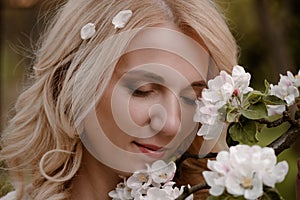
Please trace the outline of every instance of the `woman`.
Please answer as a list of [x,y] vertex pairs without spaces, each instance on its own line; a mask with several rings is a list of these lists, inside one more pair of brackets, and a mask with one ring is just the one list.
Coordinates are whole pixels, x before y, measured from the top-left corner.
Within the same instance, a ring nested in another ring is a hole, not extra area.
[[[69,0],[61,8],[42,39],[41,46],[37,52],[34,67],[33,84],[20,95],[16,105],[16,115],[11,119],[10,124],[3,134],[1,159],[6,160],[16,192],[10,195],[14,199],[109,199],[108,194],[121,180],[120,176],[127,176],[131,173],[158,159],[169,161],[179,158],[187,149],[191,153],[198,153],[203,140],[194,136],[200,126],[192,121],[195,107],[194,100],[199,96],[207,81],[221,70],[230,71],[232,66],[237,65],[237,49],[234,39],[215,4],[208,0],[152,0],[148,1],[132,0],[117,1],[105,0]],[[176,177],[177,184],[195,184],[201,181],[200,173],[203,169],[203,163],[188,160],[181,165],[180,176]]]

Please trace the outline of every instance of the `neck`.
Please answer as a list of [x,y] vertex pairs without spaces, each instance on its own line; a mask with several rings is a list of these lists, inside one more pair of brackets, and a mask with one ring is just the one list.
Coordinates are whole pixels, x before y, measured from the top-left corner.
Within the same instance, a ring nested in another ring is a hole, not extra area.
[[72,189],[71,198],[72,200],[87,199],[101,199],[106,200],[112,199],[107,195],[110,191],[114,190],[117,184],[122,181],[116,172],[112,169],[101,163],[96,159],[84,148],[83,157],[81,167],[78,172],[72,183]]

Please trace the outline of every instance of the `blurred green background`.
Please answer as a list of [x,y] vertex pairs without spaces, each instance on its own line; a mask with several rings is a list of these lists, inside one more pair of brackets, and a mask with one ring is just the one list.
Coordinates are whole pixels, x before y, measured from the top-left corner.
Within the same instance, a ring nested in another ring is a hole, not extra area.
[[[240,55],[239,64],[245,67],[252,75],[252,80],[251,85],[256,89],[263,89],[263,84],[265,79],[272,83],[277,83],[279,79],[279,74],[286,74],[287,70],[297,73],[300,67],[300,24],[300,0],[217,0],[227,19],[229,25],[240,47]],[[1,58],[0,77],[0,131],[4,128],[10,115],[17,96],[26,82],[26,72],[30,70],[33,56],[32,50],[35,49],[35,43],[48,19],[43,16],[48,16],[56,8],[55,2],[59,0],[1,0],[1,27],[0,32]],[[287,160],[289,164],[290,169],[286,179],[283,183],[276,186],[286,200],[291,200],[295,199],[295,179],[297,171],[296,166],[296,161],[300,154],[300,141],[298,140],[292,148],[284,152],[279,156],[279,160]],[[282,126],[277,130],[269,130],[259,136],[262,140],[260,144],[268,144],[271,140],[276,138],[286,127]],[[5,171],[0,170],[0,197],[11,189]]]

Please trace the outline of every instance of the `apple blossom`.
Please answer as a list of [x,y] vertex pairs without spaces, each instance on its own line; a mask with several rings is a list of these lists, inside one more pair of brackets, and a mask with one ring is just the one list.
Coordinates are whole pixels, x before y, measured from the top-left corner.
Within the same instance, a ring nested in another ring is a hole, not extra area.
[[151,188],[147,191],[147,195],[143,198],[141,199],[144,200],[174,200],[174,198],[169,194],[167,190],[162,189],[158,188],[154,187],[156,188]]
[[242,97],[241,95],[247,93],[254,90],[250,87],[249,87],[251,76],[250,74],[245,72],[244,68],[238,65],[237,65],[233,67],[232,76],[234,83],[234,87],[236,92],[237,90],[237,94],[235,95],[239,95]]
[[299,96],[299,92],[298,88],[294,85],[293,81],[287,76],[280,75],[280,80],[278,84],[279,85],[270,85],[271,89],[269,94],[274,95],[286,101],[286,102],[288,106],[292,105],[295,101],[295,98]]
[[272,148],[266,147],[262,148],[258,146],[238,145],[230,147],[229,152],[225,151],[219,152],[215,161],[208,161],[207,167],[212,171],[204,171],[203,175],[208,185],[211,187],[209,191],[211,195],[220,196],[225,190],[230,194],[237,196],[243,196],[247,199],[256,199],[263,195],[263,185],[274,187],[276,183],[283,181],[288,171],[288,165],[286,161],[283,161],[276,164],[277,160],[274,150]]
[[127,186],[133,189],[146,188],[151,184],[151,178],[147,172],[139,171],[137,172],[136,172],[131,176],[128,178],[127,182]]
[[276,115],[278,114],[282,114],[286,109],[285,105],[267,105],[268,116]]
[[131,199],[131,189],[128,187],[127,186],[125,182],[122,182],[118,184],[117,185],[116,189],[108,193],[109,196],[114,200],[126,200]]
[[208,89],[203,89],[202,94],[202,100],[209,103],[214,104],[219,103],[220,106],[225,105],[228,100],[231,96],[234,90],[234,83],[232,77],[224,71],[221,71],[219,76],[218,76],[213,79],[208,81]]
[[202,126],[199,131],[197,135],[204,136],[204,139],[213,139],[218,137],[222,132],[216,132],[217,129],[221,131],[220,127],[223,126],[224,120],[224,116],[218,111],[227,104],[231,105],[235,107],[240,107],[243,97],[243,95],[253,90],[249,85],[251,76],[249,73],[246,73],[243,67],[237,65],[233,67],[233,72],[231,77],[226,71],[221,71],[219,76],[217,76],[213,79],[208,81],[208,89],[203,89],[201,98],[196,101],[197,106],[195,115],[194,116],[194,121],[199,122],[203,125]]
[[[166,163],[161,160],[156,160],[151,166],[147,164],[147,169],[138,171],[134,173],[126,180],[126,177],[123,182],[118,184],[115,190],[109,192],[109,196],[114,200],[157,200],[161,199],[166,200],[173,200],[183,193],[183,186],[180,189],[174,186],[175,182],[172,181],[176,170],[176,166],[174,162]],[[192,200],[193,199],[193,195],[190,195],[187,199]]]
[[288,77],[295,87],[300,87],[300,70],[299,70],[297,75],[294,76],[290,71],[287,71],[287,75]]
[[152,178],[153,182],[161,184],[161,183],[165,183],[173,179],[176,170],[176,166],[174,162],[169,162],[171,163],[167,164],[163,161],[161,160],[157,160],[159,161],[154,162],[151,167],[150,176]]

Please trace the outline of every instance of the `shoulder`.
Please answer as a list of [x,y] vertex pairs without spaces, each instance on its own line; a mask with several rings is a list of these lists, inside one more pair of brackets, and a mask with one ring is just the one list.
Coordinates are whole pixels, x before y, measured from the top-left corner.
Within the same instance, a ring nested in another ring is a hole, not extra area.
[[15,200],[16,198],[16,192],[15,191],[11,191],[13,192],[9,192],[6,196],[0,198],[0,200]]

